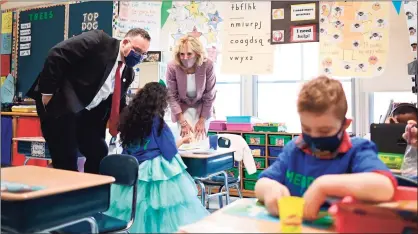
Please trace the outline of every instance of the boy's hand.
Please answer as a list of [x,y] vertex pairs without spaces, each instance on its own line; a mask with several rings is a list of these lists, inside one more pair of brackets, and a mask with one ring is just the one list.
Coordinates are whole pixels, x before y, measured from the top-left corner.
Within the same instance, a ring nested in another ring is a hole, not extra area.
[[188,144],[192,141],[192,137],[189,135],[186,136],[181,139],[181,143],[184,144]]
[[269,213],[274,216],[278,216],[279,215],[278,208],[278,201],[281,197],[290,196],[290,193],[286,186],[280,185],[274,185],[269,192],[265,195],[264,200],[264,204]]
[[305,201],[304,212],[304,218],[308,220],[313,220],[318,218],[318,214],[323,203],[325,202],[327,195],[324,188],[327,182],[326,181],[327,176],[321,176],[316,179],[309,187],[306,192],[305,192],[303,197]]

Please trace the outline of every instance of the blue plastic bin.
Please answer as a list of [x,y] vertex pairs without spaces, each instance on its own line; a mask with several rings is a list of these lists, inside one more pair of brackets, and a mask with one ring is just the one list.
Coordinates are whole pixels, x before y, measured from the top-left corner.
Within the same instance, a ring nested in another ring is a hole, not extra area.
[[263,146],[255,146],[251,145],[249,146],[251,150],[260,150],[260,155],[257,155],[253,154],[253,156],[266,156],[265,151],[265,147]]
[[281,153],[283,149],[282,147],[278,147],[270,146],[269,148],[268,146],[269,153],[269,157],[278,157],[280,153]]
[[227,119],[227,123],[252,123],[253,116],[252,118],[252,116],[228,116],[226,117]]
[[277,159],[277,157],[269,157],[268,160],[268,166],[271,166]]

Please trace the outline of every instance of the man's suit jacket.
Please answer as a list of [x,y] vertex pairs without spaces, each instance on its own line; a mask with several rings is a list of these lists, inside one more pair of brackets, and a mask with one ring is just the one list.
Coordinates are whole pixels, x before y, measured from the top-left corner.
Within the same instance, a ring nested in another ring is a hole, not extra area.
[[[48,113],[56,117],[68,112],[77,113],[89,105],[100,89],[109,75],[118,57],[120,42],[100,30],[93,30],[68,39],[59,43],[50,50],[46,59],[43,69],[26,95],[39,101],[42,93],[47,94],[53,94],[52,100],[44,107]],[[121,100],[121,111],[126,105],[126,92],[134,78],[134,74],[133,69],[126,66],[122,73]]]

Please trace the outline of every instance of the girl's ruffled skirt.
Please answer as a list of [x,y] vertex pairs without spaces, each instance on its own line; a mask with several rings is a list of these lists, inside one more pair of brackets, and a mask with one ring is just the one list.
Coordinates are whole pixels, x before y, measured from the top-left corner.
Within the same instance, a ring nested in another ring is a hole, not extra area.
[[[170,233],[177,232],[180,226],[186,225],[197,221],[207,216],[209,213],[202,205],[197,196],[197,189],[193,179],[186,170],[186,166],[179,155],[176,155],[170,163],[161,156],[144,162],[140,164],[139,169],[136,215],[135,220],[129,231],[132,233]],[[110,209],[105,214],[128,221],[130,219],[132,199],[132,187],[127,187],[119,185],[112,185]]]

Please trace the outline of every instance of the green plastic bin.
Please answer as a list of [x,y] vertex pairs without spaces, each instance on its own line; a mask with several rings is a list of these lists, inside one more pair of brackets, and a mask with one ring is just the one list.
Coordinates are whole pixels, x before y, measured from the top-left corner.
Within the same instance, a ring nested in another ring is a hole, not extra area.
[[271,145],[284,147],[282,146],[286,145],[290,140],[291,142],[291,136],[285,135],[269,135],[269,144]]
[[265,143],[265,135],[257,134],[244,134],[244,136],[246,140],[247,143],[251,145],[264,145]]
[[254,158],[254,159],[256,166],[257,169],[261,168],[265,168],[265,158]]
[[208,132],[208,136],[214,135],[218,135],[217,134],[216,132]]
[[382,162],[384,162],[388,168],[393,169],[400,169],[402,165],[404,155],[402,154],[383,153],[381,153],[379,152],[378,155]]
[[263,170],[264,169],[257,169],[257,171],[253,174],[249,175],[251,174],[248,174],[247,170],[244,171],[244,177],[245,179],[258,180],[259,175],[260,175]]
[[255,187],[256,181],[244,181],[244,188],[245,190],[249,190],[254,191],[255,189]]
[[238,178],[239,174],[238,168],[233,168],[228,170],[227,169],[227,173],[229,176],[233,176],[234,178]]
[[254,127],[254,131],[259,132],[278,132],[278,126],[254,126],[253,129]]

